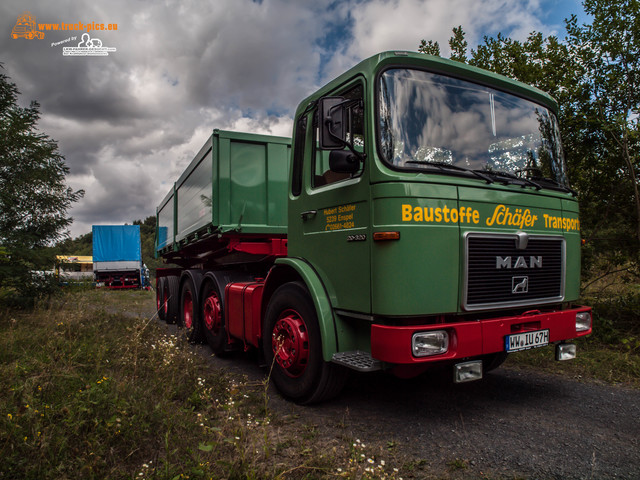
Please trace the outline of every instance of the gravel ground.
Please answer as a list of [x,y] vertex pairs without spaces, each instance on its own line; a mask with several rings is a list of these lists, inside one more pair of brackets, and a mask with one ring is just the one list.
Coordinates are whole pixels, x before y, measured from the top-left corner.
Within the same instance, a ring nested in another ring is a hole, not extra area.
[[[382,373],[353,375],[343,394],[329,403],[308,407],[298,406],[284,400],[272,389],[269,408],[282,415],[297,415],[301,422],[316,426],[320,435],[327,439],[348,436],[379,447],[393,449],[396,460],[414,468],[405,478],[447,478],[640,479],[640,390],[574,379],[511,367],[508,360],[504,366],[477,382],[455,385],[442,375],[432,374],[409,380],[401,380]],[[211,359],[213,366],[230,370],[246,376],[251,380],[264,379],[265,373],[250,356],[242,354],[226,359],[212,358],[207,345],[193,347]],[[166,326],[173,332],[176,326]]]

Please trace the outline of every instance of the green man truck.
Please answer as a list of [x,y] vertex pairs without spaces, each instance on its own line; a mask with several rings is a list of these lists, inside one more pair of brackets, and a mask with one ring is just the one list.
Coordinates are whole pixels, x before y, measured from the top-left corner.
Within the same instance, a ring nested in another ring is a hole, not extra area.
[[413,377],[438,364],[451,369],[454,382],[474,381],[501,364],[509,353],[554,344],[556,360],[572,359],[577,349],[570,340],[591,333],[591,309],[576,304],[579,296],[581,235],[576,194],[570,187],[563,155],[554,99],[539,90],[498,75],[446,59],[405,52],[385,52],[365,60],[302,101],[295,114],[292,139],[215,130],[157,208],[156,253],[172,266],[157,270],[157,305],[161,319],[181,325],[191,342],[206,340],[218,356],[234,350],[258,349],[276,387],[286,397],[302,404],[323,401],[341,392],[350,370],[365,372],[384,370],[401,377]]

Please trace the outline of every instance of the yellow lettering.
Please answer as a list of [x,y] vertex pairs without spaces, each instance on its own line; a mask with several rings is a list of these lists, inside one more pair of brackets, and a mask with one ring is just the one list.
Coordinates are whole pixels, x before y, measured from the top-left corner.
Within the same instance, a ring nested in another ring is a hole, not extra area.
[[487,226],[491,226],[495,224],[501,224],[498,220],[498,215],[499,215],[503,212],[506,207],[503,205],[498,205],[494,210],[493,214],[491,218],[487,218],[486,222]]
[[424,210],[424,220],[427,222],[433,222],[434,218],[434,209],[431,207],[425,207]]
[[449,223],[449,213],[450,209],[445,205],[443,208],[444,218],[445,222]]
[[412,217],[411,212],[412,208],[411,205],[403,204],[402,207],[402,221],[411,221]]

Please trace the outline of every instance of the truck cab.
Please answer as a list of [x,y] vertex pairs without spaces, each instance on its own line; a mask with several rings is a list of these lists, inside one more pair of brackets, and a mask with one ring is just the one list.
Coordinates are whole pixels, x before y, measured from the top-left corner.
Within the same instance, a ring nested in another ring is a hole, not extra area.
[[[569,186],[556,116],[557,106],[553,99],[537,89],[457,62],[418,54],[387,52],[368,59],[302,102],[296,114],[288,218],[288,256],[304,259],[321,280],[333,309],[337,347],[330,360],[361,369],[389,368],[401,376],[417,375],[435,361],[449,360],[469,364],[460,368],[456,380],[479,378],[484,371],[501,363],[509,352],[565,340],[591,332],[590,310],[574,305],[579,296],[581,239],[576,194]],[[574,349],[561,345],[559,357]]]

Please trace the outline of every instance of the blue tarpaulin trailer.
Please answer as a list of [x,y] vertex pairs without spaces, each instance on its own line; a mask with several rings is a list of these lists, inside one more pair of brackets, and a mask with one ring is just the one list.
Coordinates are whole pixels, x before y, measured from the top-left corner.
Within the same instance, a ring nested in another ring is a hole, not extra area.
[[144,270],[141,253],[140,225],[94,225],[92,229],[93,239],[93,265],[94,275],[97,286],[103,286],[111,288],[139,288],[144,287]]

